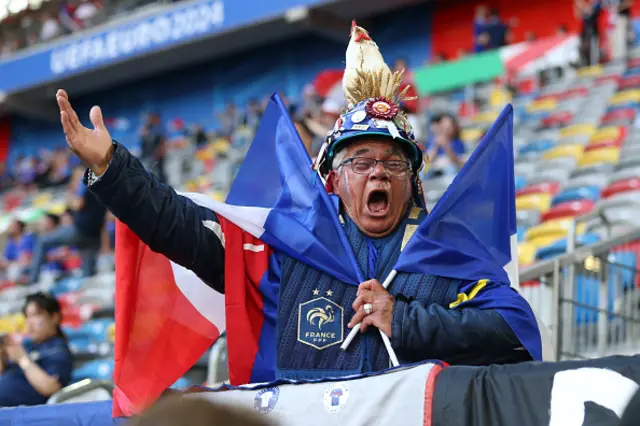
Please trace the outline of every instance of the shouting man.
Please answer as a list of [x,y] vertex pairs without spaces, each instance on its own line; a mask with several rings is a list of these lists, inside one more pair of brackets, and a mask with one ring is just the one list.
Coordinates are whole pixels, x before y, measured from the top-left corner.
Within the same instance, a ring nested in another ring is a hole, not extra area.
[[[423,274],[399,273],[388,291],[380,283],[393,268],[404,245],[426,215],[417,177],[424,161],[407,118],[400,112],[402,72],[391,73],[367,31],[354,25],[348,50],[344,86],[349,107],[339,118],[321,150],[315,166],[326,179],[327,186],[340,200],[340,220],[362,271],[370,280],[353,287],[281,253],[269,265],[269,279],[278,282],[277,307],[275,314],[276,341],[270,344],[274,353],[262,358],[273,360],[272,365],[263,366],[268,372],[251,377],[264,381],[278,377],[296,379],[349,375],[386,369],[391,362],[377,328],[388,336],[402,363],[439,359],[452,364],[484,365],[494,363],[512,363],[540,358],[540,336],[533,312],[524,300],[509,322],[496,310],[479,308],[470,301],[486,288],[486,280],[476,282]],[[92,109],[90,115],[95,130],[84,128],[70,104],[67,93],[61,90],[56,94],[68,145],[87,165],[86,183],[94,194],[151,249],[192,270],[204,281],[221,292],[225,289],[225,247],[234,236],[223,234],[220,224],[224,218],[178,194],[151,174],[121,145],[111,140],[98,107]],[[339,349],[344,337],[358,322],[362,322],[361,334],[345,352]]]

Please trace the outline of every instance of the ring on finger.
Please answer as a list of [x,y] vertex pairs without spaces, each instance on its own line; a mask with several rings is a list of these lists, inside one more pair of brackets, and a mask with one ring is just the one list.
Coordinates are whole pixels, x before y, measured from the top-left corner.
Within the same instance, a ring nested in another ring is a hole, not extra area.
[[371,303],[367,303],[363,305],[364,312],[367,316],[373,312],[373,306]]

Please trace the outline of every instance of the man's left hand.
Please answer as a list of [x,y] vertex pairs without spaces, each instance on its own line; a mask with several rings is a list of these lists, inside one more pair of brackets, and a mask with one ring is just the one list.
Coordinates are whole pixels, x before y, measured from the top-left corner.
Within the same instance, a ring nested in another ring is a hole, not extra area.
[[[393,314],[394,301],[394,297],[381,285],[379,281],[374,279],[362,283],[358,288],[358,295],[352,306],[356,313],[348,324],[348,328],[352,328],[361,321],[361,332],[365,332],[369,326],[374,326],[381,330],[389,337],[391,337],[391,326]],[[368,303],[372,304],[372,313],[366,314],[364,310],[364,305]]]

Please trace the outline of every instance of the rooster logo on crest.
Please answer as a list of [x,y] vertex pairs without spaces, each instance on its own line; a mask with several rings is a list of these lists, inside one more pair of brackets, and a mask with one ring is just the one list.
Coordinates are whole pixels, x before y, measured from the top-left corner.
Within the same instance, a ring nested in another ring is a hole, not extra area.
[[307,313],[306,318],[309,324],[314,325],[314,321],[318,318],[317,327],[321,330],[323,325],[326,324],[331,323],[335,321],[335,315],[334,310],[332,306],[328,304],[325,308],[317,307],[312,309]]

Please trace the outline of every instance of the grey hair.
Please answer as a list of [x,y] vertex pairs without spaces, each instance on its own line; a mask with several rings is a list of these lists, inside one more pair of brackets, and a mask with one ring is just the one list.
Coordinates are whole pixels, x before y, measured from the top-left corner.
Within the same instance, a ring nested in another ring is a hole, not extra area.
[[344,161],[347,153],[347,149],[343,149],[334,155],[334,156],[331,169],[333,170],[337,170]]

